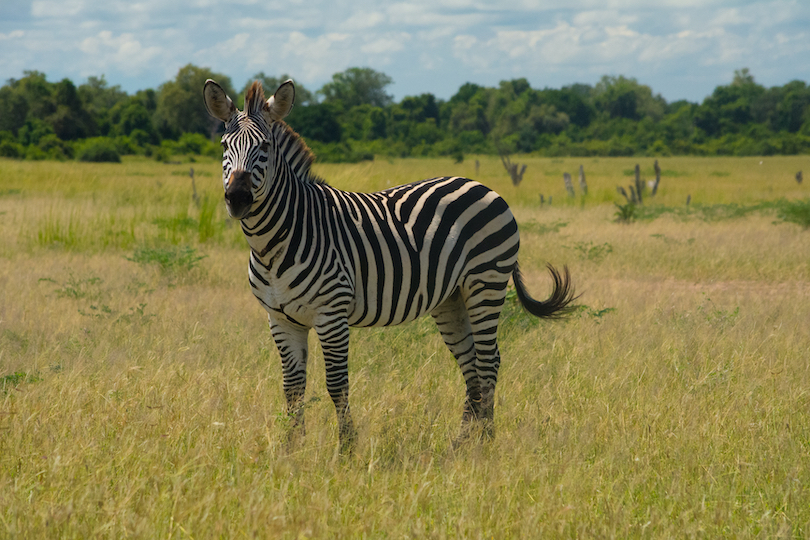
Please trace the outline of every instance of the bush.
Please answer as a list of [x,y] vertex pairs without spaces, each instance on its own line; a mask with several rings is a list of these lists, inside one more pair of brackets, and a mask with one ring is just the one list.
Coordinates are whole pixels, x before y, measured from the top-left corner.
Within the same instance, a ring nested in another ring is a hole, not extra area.
[[150,264],[156,264],[160,267],[162,271],[170,273],[175,272],[181,273],[187,272],[196,267],[199,262],[207,256],[198,254],[196,249],[189,246],[181,247],[153,248],[143,247],[137,248],[134,252],[132,257],[125,257],[129,260],[143,265]]
[[361,148],[354,148],[348,142],[338,143],[321,143],[317,141],[313,141],[307,144],[317,157],[317,161],[321,163],[355,163],[366,160],[374,160],[374,155],[370,152]]
[[136,155],[142,152],[142,148],[128,136],[118,136],[113,139],[117,152],[121,155]]
[[185,154],[204,155],[214,157],[218,157],[221,155],[219,145],[211,141],[203,135],[196,133],[185,133],[175,142],[170,142],[168,146],[173,154]]
[[778,217],[784,221],[797,224],[806,229],[810,228],[810,198],[802,201],[796,201],[790,202],[782,200],[778,206]]
[[40,148],[32,144],[27,147],[25,153],[25,159],[34,161],[35,160],[44,160],[48,157],[44,151]]
[[47,135],[40,139],[38,146],[47,156],[48,159],[65,160],[73,157],[73,148],[70,143],[68,143],[60,139],[55,135]]
[[90,162],[115,162],[117,163],[121,161],[120,154],[114,141],[105,137],[98,137],[85,140],[80,146],[76,156],[79,161]]
[[25,156],[25,148],[20,144],[16,142],[9,140],[0,140],[0,157],[3,157],[19,159]]

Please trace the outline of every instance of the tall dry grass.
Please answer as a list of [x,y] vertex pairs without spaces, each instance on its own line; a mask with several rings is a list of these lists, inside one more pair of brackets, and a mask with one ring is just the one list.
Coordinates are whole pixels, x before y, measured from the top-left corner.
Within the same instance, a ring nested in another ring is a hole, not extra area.
[[[199,194],[220,200],[216,162],[164,166],[138,160],[115,166],[0,161],[0,514],[0,536],[26,538],[445,537],[806,537],[810,529],[809,456],[810,243],[807,231],[765,212],[715,221],[673,215],[627,224],[614,223],[615,184],[628,184],[634,159],[585,161],[591,195],[567,201],[560,171],[575,171],[580,161],[530,159],[523,185],[513,188],[497,160],[481,157],[479,176],[513,203],[522,231],[521,263],[535,297],[549,292],[544,263],[569,264],[584,308],[567,322],[539,324],[510,303],[501,330],[503,362],[497,397],[495,441],[453,449],[464,394],[462,377],[429,318],[401,327],[353,331],[350,366],[353,411],[360,434],[355,456],[339,458],[333,408],[326,392],[320,352],[313,338],[304,441],[287,449],[279,361],[264,318],[245,281],[247,254],[237,226],[228,226],[220,205],[210,219],[192,202],[188,166],[195,166]],[[665,173],[656,204],[682,205],[688,193],[708,205],[807,197],[791,178],[802,158],[733,159],[661,158]],[[366,191],[437,174],[474,174],[472,158],[457,167],[448,160],[412,160],[320,167],[322,175],[338,186]],[[553,205],[539,207],[539,192],[554,196]]]

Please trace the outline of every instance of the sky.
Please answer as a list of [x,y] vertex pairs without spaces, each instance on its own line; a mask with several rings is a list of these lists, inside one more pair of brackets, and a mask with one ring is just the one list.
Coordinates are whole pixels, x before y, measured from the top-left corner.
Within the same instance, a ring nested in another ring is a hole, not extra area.
[[0,0],[0,85],[31,70],[43,72],[52,83],[67,77],[78,85],[91,76],[104,76],[108,84],[132,93],[173,80],[180,68],[190,63],[229,77],[238,90],[260,72],[273,76],[288,75],[311,91],[319,90],[336,73],[351,67],[369,67],[390,76],[394,83],[387,89],[396,100],[428,92],[448,100],[466,82],[495,87],[500,81],[526,77],[533,88],[557,88],[576,83],[595,84],[603,75],[633,77],[670,102],[682,99],[701,103],[717,86],[730,83],[736,70],[747,67],[757,82],[769,88],[797,79],[810,83],[810,0],[407,0],[388,2],[357,0]]

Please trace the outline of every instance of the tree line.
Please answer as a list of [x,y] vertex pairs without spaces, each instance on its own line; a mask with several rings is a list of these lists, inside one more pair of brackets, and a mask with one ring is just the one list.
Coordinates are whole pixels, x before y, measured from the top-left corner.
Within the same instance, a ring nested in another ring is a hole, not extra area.
[[[717,155],[762,155],[807,153],[810,148],[810,87],[799,79],[770,89],[758,84],[747,69],[737,70],[730,84],[719,86],[699,104],[683,100],[670,102],[633,78],[605,75],[596,85],[574,84],[557,89],[535,89],[523,78],[500,82],[496,88],[466,83],[447,101],[428,93],[396,100],[385,90],[393,83],[389,76],[369,68],[352,68],[334,75],[322,88],[314,92],[297,83],[296,105],[286,121],[305,138],[322,162],[356,161],[381,156],[451,156],[460,161],[465,154],[532,153],[548,156]],[[269,96],[287,76],[276,77],[258,73],[238,92],[228,76],[190,64],[180,69],[176,77],[160,86],[131,94],[108,84],[104,77],[91,77],[78,87],[69,79],[49,83],[45,74],[32,70],[0,87],[0,156],[21,159],[76,159],[88,161],[116,161],[126,154],[142,154],[166,161],[174,155],[193,154],[219,155],[218,134],[223,126],[205,112],[201,90],[206,79],[216,79],[239,104],[252,81],[261,80]]]

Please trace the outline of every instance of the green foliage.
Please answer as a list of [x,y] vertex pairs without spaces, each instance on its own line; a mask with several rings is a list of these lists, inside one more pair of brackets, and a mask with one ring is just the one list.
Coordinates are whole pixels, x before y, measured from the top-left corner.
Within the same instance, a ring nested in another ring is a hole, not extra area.
[[218,199],[205,196],[202,200],[200,211],[198,226],[198,240],[202,243],[214,237],[217,231],[216,223],[214,220],[216,210],[220,203]]
[[0,131],[0,157],[5,157],[19,159],[24,157],[25,153],[25,148],[22,144],[18,143],[10,131]]
[[638,205],[632,202],[628,202],[625,204],[614,203],[617,209],[614,215],[617,222],[622,223],[630,223],[636,219],[638,214]]
[[51,278],[40,278],[39,282],[51,283],[59,286],[55,290],[56,296],[62,298],[79,299],[97,295],[97,287],[103,283],[102,279],[96,276],[92,276],[87,278],[77,278],[71,273],[62,284]]
[[204,155],[212,157],[221,157],[221,151],[219,145],[201,134],[195,133],[185,133],[176,141],[167,140],[162,142],[162,147],[166,149],[169,154],[180,155]]
[[318,93],[322,95],[325,103],[339,103],[347,109],[353,107],[366,104],[378,107],[384,107],[390,105],[393,101],[393,97],[385,93],[385,88],[394,81],[387,75],[369,68],[362,68],[352,67],[343,72],[334,74],[331,81],[323,86]]
[[180,273],[187,272],[196,267],[201,260],[206,257],[203,255],[198,255],[196,248],[185,246],[179,247],[174,246],[163,248],[139,247],[134,252],[132,257],[125,257],[129,260],[144,265],[149,265],[156,264],[164,273]]
[[[398,103],[386,91],[392,78],[370,68],[353,67],[337,74],[316,93],[296,85],[296,106],[286,121],[310,143],[321,143],[320,162],[353,162],[373,154],[390,157],[449,156],[459,163],[465,154],[532,153],[552,157],[562,156],[793,155],[810,152],[810,88],[804,81],[792,81],[781,87],[764,88],[747,69],[738,70],[730,84],[718,86],[701,104],[681,100],[669,104],[649,87],[624,76],[604,76],[595,85],[577,84],[557,89],[534,89],[525,78],[502,81],[492,88],[467,82],[446,102],[429,93],[405,97]],[[208,115],[199,93],[207,77],[217,80],[240,106],[244,97],[234,92],[229,77],[189,64],[180,69],[175,78],[158,87],[128,95],[116,86],[109,86],[104,78],[92,77],[77,87],[70,80],[49,83],[44,74],[32,70],[0,87],[0,132],[11,134],[0,138],[0,156],[21,159],[72,159],[85,139],[114,138],[119,154],[142,154],[166,162],[174,155],[202,154],[217,156],[216,146],[201,141],[215,141],[223,125]],[[270,76],[260,71],[244,85],[245,90],[254,79],[262,82],[268,95],[289,75]]]
[[735,203],[715,204],[693,204],[689,206],[637,205],[630,203],[623,205],[615,204],[618,209],[616,213],[616,222],[629,222],[635,220],[651,221],[665,214],[673,215],[681,219],[698,219],[708,222],[713,222],[744,218],[752,214],[775,215],[779,219],[785,222],[794,223],[810,229],[810,199],[791,201],[781,199],[772,201],[764,201],[749,205]]
[[798,201],[780,201],[777,210],[777,216],[781,219],[787,222],[798,224],[806,229],[810,228],[810,199]]
[[499,332],[499,337],[505,341],[509,339],[512,333],[523,334],[532,329],[537,327],[540,323],[540,319],[528,313],[523,307],[520,302],[515,289],[510,285],[507,292],[503,309],[500,315]]
[[315,104],[305,107],[294,107],[287,120],[290,125],[309,142],[316,141],[327,143],[336,143],[341,141],[343,129],[339,120],[339,109],[333,104],[323,103],[325,104]]
[[86,140],[79,147],[76,156],[79,161],[92,162],[120,162],[121,158],[119,150],[111,139],[104,137],[99,137]]
[[12,389],[17,387],[24,383],[34,383],[42,381],[42,377],[35,373],[30,373],[23,371],[16,371],[16,372],[0,377],[0,391],[5,395]]
[[576,312],[580,314],[578,315],[582,318],[590,319],[597,324],[601,324],[602,319],[605,315],[616,311],[616,308],[611,307],[607,308],[599,309],[594,309],[588,306],[583,304],[583,305],[578,306]]
[[556,233],[568,225],[568,222],[558,221],[548,224],[535,221],[519,222],[519,229],[521,233],[527,233],[541,235],[551,233]]
[[613,249],[612,245],[608,243],[599,244],[595,244],[592,242],[578,242],[571,246],[565,246],[574,250],[580,254],[581,258],[596,262],[603,260],[608,254],[612,253]]
[[166,138],[177,138],[184,133],[198,133],[208,136],[218,128],[221,122],[208,115],[202,97],[202,89],[207,79],[215,79],[226,91],[231,96],[235,96],[230,79],[224,75],[216,73],[206,68],[202,68],[189,64],[180,69],[175,79],[165,83],[158,89],[154,123],[160,134]]

